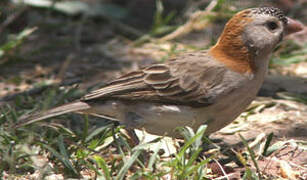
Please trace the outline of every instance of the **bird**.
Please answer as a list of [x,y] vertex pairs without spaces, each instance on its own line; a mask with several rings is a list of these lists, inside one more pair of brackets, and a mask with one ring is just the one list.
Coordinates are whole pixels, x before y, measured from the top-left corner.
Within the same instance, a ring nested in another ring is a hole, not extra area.
[[208,135],[221,129],[229,124],[240,115],[255,98],[263,82],[268,69],[269,59],[274,49],[282,40],[285,35],[302,30],[303,25],[285,15],[280,9],[273,7],[258,7],[243,10],[235,14],[226,24],[216,44],[209,49],[185,53],[169,59],[163,63],[157,63],[126,74],[108,83],[99,89],[91,91],[78,100],[41,112],[26,116],[20,118],[16,127],[20,127],[49,118],[72,112],[91,115],[119,122],[129,129],[142,129],[151,134],[177,138],[181,138],[180,132],[176,131],[177,127],[183,127],[188,126],[195,130],[203,124],[208,125],[205,134]]

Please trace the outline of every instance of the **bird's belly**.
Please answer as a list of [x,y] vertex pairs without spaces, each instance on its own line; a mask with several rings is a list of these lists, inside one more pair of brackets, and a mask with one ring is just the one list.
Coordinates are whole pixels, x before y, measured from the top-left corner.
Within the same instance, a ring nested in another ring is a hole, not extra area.
[[[139,122],[139,129],[144,128],[147,132],[158,135],[165,135],[173,137],[179,137],[180,133],[176,129],[179,127],[183,127],[187,126],[194,127],[198,127],[200,119],[197,113],[193,108],[185,106],[170,105],[148,104],[141,104],[134,107],[138,110],[135,111],[141,118]],[[207,117],[202,117],[202,119],[207,119]]]
[[193,108],[185,106],[167,105],[156,105],[148,104],[136,105],[134,112],[137,112],[140,117],[138,125],[141,125],[137,128],[144,128],[147,132],[158,135],[166,135],[174,137],[179,137],[180,135],[176,129],[178,127],[183,127],[187,126],[191,127],[196,131],[200,125],[204,124],[208,124],[205,134],[209,134],[214,132],[224,127],[230,123],[242,113],[251,102],[252,102],[256,95],[257,91],[250,91],[242,96],[242,92],[234,93],[229,96],[224,98],[224,100],[212,105],[200,108]]
[[[205,112],[201,118],[199,115],[199,111],[191,107],[187,106],[168,105],[164,105],[152,103],[124,103],[120,101],[115,101],[111,100],[106,102],[103,104],[91,104],[92,108],[86,112],[95,116],[110,117],[111,120],[115,119],[130,128],[144,129],[148,132],[154,134],[163,136],[164,135],[175,137],[179,137],[179,134],[176,130],[177,127],[182,127],[189,126],[196,130],[199,125],[202,121],[208,119]],[[205,109],[201,111],[206,111]]]
[[93,112],[99,112],[114,118],[130,128],[144,129],[148,132],[156,135],[176,137],[182,137],[176,128],[181,127],[189,126],[195,131],[203,124],[207,124],[208,126],[205,133],[209,134],[218,130],[224,127],[234,120],[250,103],[254,98],[251,96],[234,100],[235,96],[229,98],[225,98],[225,101],[213,105],[200,108],[193,108],[188,106],[170,105],[164,105],[148,103],[141,103],[126,105],[128,104],[122,105],[119,101],[108,102],[104,108],[100,107]]

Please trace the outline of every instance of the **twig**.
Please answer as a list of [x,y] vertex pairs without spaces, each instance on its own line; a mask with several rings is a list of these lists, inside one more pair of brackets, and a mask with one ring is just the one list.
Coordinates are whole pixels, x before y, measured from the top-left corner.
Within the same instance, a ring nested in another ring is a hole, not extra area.
[[83,31],[84,25],[88,18],[89,17],[85,14],[84,13],[81,17],[81,19],[78,23],[77,27],[75,31],[74,41],[76,49],[77,49],[77,52],[80,52],[81,50],[81,36]]
[[115,19],[114,19],[107,17],[103,17],[108,20],[108,21],[113,27],[114,28],[125,34],[128,34],[135,37],[140,37],[144,35],[144,33],[130,26]]
[[7,27],[17,19],[21,15],[27,10],[27,9],[26,5],[25,7],[23,7],[18,11],[15,13],[14,13],[7,17],[5,21],[1,24],[0,25],[0,34],[2,34],[2,33],[6,27]]
[[57,76],[57,80],[58,78],[59,82],[62,82],[64,78],[65,73],[67,70],[73,58],[74,60],[75,56],[74,54],[69,54],[63,63],[59,72]]
[[38,94],[51,87],[58,86],[68,86],[74,84],[79,83],[82,81],[79,79],[71,79],[73,80],[63,82],[61,83],[56,83],[39,87],[33,88],[29,90],[23,92],[17,93],[10,95],[5,96],[0,98],[0,102],[5,102],[13,100],[15,97],[20,96],[28,95],[30,96],[36,94]]
[[215,159],[213,159],[217,165],[218,165],[224,176],[227,180],[230,180],[227,173],[225,171],[222,165]]
[[161,38],[160,39],[160,40],[165,41],[171,40],[179,37],[189,33],[193,30],[196,29],[202,29],[207,26],[207,25],[209,22],[209,20],[205,20],[201,21],[201,17],[211,14],[215,14],[214,15],[216,14],[212,12],[213,8],[217,5],[217,0],[214,0],[210,2],[210,3],[204,11],[198,11],[192,14],[188,21],[182,26],[173,32]]

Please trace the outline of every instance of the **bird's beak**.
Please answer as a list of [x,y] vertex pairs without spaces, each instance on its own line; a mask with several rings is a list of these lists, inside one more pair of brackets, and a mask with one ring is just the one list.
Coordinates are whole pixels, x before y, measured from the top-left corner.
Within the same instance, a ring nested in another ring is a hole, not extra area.
[[285,35],[287,35],[300,31],[304,29],[304,25],[298,21],[292,19],[288,17],[287,16],[288,22],[286,26],[286,31]]

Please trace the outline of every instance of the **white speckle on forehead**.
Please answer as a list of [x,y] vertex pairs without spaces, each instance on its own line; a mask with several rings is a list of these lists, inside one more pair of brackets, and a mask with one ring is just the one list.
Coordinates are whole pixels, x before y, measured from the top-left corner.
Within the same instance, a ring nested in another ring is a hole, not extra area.
[[254,8],[252,9],[252,13],[261,14],[273,16],[277,18],[285,24],[287,24],[288,21],[286,17],[283,12],[279,9],[275,7],[262,7],[258,8]]

